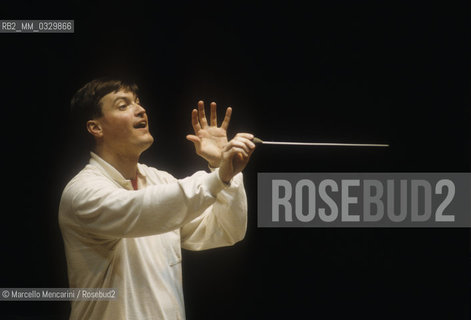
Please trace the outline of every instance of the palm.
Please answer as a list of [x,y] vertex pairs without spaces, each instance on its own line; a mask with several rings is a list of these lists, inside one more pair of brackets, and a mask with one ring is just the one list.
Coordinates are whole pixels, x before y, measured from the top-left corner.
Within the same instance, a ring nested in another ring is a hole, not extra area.
[[220,128],[216,127],[209,127],[205,129],[201,129],[198,133],[198,137],[200,138],[201,142],[197,152],[200,155],[210,162],[218,162],[221,156],[221,152],[223,148],[228,142],[227,137],[226,131]]
[[205,115],[203,102],[199,101],[198,106],[198,110],[194,109],[192,112],[192,123],[195,134],[186,136],[188,137],[186,138],[194,143],[197,154],[207,160],[212,167],[218,167],[221,160],[222,151],[228,142],[227,137],[227,128],[229,123],[232,110],[231,108],[227,108],[225,117],[220,127],[217,126],[216,104],[213,102],[211,105],[210,124],[209,125]]

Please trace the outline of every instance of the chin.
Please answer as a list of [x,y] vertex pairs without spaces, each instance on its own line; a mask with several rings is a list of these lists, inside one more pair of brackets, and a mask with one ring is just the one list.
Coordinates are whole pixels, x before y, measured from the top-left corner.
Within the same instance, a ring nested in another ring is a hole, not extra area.
[[147,150],[153,143],[154,142],[154,138],[150,135],[149,136],[145,138],[147,139],[143,139],[142,144],[141,144],[143,148],[143,151]]

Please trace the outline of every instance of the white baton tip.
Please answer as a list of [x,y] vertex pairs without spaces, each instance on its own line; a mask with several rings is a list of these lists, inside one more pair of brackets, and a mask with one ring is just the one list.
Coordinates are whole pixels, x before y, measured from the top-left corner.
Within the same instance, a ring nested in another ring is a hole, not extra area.
[[260,138],[254,137],[252,141],[257,144],[278,145],[287,145],[310,146],[335,146],[358,147],[389,147],[389,144],[379,144],[359,143],[337,143],[327,142],[329,143],[323,142],[292,142],[270,141],[264,141]]

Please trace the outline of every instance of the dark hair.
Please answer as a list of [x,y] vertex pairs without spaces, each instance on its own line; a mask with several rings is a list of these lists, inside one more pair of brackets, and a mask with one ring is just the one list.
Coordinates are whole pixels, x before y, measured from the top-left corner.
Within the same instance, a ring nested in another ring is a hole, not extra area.
[[72,126],[74,131],[73,135],[76,139],[78,143],[86,143],[87,152],[95,147],[95,141],[92,135],[88,133],[86,126],[87,121],[97,118],[102,116],[102,107],[100,101],[107,94],[121,90],[130,91],[137,95],[138,87],[134,82],[108,77],[101,78],[95,79],[86,84],[75,93],[71,101],[71,111],[70,113]]

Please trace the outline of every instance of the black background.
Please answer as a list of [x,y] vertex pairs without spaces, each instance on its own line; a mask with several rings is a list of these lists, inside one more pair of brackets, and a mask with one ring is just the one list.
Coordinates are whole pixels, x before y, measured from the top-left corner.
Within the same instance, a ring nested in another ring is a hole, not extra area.
[[[339,319],[345,317],[371,319],[469,319],[470,281],[468,260],[469,240],[468,229],[261,229],[256,227],[257,203],[256,183],[258,172],[469,172],[470,102],[469,64],[470,14],[468,2],[398,1],[361,1],[263,2],[190,2],[142,3],[138,1],[90,3],[78,0],[55,6],[29,1],[0,5],[1,19],[75,19],[75,34],[0,34],[0,83],[2,155],[2,202],[0,246],[0,287],[67,287],[66,262],[56,216],[62,188],[83,165],[68,137],[68,106],[72,94],[86,82],[101,75],[116,74],[133,77],[141,87],[141,99],[149,112],[151,131],[157,140],[140,161],[167,171],[180,178],[206,167],[184,135],[191,133],[190,112],[199,99],[218,102],[221,120],[226,106],[234,107],[229,133],[251,132],[265,140],[330,141],[391,143],[388,149],[309,148],[260,146],[246,169],[245,178],[249,207],[249,221],[246,239],[234,246],[201,252],[184,252],[184,287],[187,319]],[[0,319],[66,319],[70,308],[67,302],[0,302]]]

